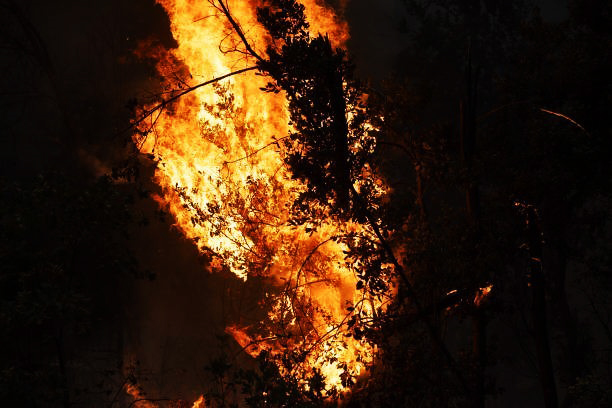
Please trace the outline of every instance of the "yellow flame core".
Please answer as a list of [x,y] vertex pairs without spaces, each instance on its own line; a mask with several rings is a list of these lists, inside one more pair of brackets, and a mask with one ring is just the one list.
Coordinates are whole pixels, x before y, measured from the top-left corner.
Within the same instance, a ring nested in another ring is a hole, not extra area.
[[[347,306],[360,302],[371,310],[376,304],[363,301],[363,294],[355,290],[357,278],[344,261],[345,246],[330,238],[344,232],[363,230],[364,226],[326,222],[314,233],[288,225],[288,209],[304,186],[292,179],[283,162],[276,140],[289,134],[287,102],[282,94],[265,93],[260,90],[268,80],[250,71],[189,93],[160,114],[151,133],[145,139],[135,135],[135,140],[143,153],[153,154],[159,162],[154,178],[164,191],[159,201],[169,209],[183,233],[214,259],[210,267],[226,267],[245,281],[249,275],[266,276],[284,289],[272,297],[269,320],[296,334],[280,340],[273,330],[253,336],[246,327],[232,327],[227,330],[253,356],[263,349],[279,351],[283,347],[299,347],[310,352],[301,369],[319,369],[325,377],[328,390],[334,387],[342,390],[342,373],[358,376],[372,359],[373,351],[369,344],[342,336],[346,330]],[[177,74],[172,69],[178,60],[183,63],[191,78],[191,85],[252,65],[242,53],[234,51],[242,46],[232,33],[227,20],[207,2],[199,0],[157,0],[169,14],[173,34],[179,46],[159,62],[160,73],[167,77]],[[342,45],[348,37],[347,26],[319,1],[303,1],[313,35],[328,32],[333,45]],[[232,13],[257,51],[265,49],[267,35],[256,20],[257,1],[237,0],[229,3]]]

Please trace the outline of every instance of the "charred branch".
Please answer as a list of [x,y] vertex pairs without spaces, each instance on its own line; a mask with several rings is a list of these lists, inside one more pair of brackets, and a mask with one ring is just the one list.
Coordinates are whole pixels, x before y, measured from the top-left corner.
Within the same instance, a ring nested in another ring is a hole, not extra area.
[[212,79],[188,88],[173,96],[167,99],[163,100],[152,108],[144,112],[138,119],[134,121],[125,129],[121,133],[126,132],[137,127],[146,120],[156,113],[163,109],[170,104],[176,101],[183,96],[192,92],[202,87],[215,83],[232,76],[258,69],[257,65],[241,69],[240,69]]

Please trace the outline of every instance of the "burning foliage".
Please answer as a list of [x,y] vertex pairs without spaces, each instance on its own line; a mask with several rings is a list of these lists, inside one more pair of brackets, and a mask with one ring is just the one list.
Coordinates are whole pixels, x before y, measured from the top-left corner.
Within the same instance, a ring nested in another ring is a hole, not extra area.
[[[157,200],[175,216],[178,227],[209,257],[211,269],[228,269],[245,281],[250,276],[265,277],[271,284],[267,299],[261,299],[269,314],[265,320],[227,328],[245,351],[275,363],[281,378],[293,378],[298,389],[313,392],[321,398],[336,398],[362,375],[374,356],[374,348],[362,337],[351,332],[357,318],[367,318],[393,300],[393,265],[385,265],[385,257],[372,226],[365,223],[364,210],[372,217],[385,192],[384,183],[375,173],[369,158],[375,148],[374,128],[365,121],[364,92],[352,77],[352,70],[343,51],[335,47],[347,38],[345,32],[339,39],[320,34],[313,37],[310,32],[343,32],[330,8],[284,0],[256,3],[213,1],[206,4],[183,1],[161,2],[169,13],[178,47],[160,61],[160,71],[168,82],[169,98],[145,108],[134,140],[142,152],[150,154],[157,163],[156,179],[165,192]],[[192,86],[193,78],[218,78],[226,72],[240,72],[206,87]],[[320,8],[315,19],[309,20],[311,7]],[[170,75],[167,67],[180,60]],[[375,256],[362,257],[363,250]]]

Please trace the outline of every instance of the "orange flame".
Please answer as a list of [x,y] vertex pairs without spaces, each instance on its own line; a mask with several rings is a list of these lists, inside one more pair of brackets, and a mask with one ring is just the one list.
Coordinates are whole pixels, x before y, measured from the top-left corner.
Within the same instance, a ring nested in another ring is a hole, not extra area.
[[[338,224],[328,220],[315,232],[289,225],[288,208],[305,186],[292,179],[283,162],[277,140],[288,134],[288,116],[286,100],[282,94],[263,93],[260,89],[268,81],[250,71],[198,89],[184,96],[154,118],[153,132],[145,136],[137,135],[133,138],[141,152],[153,155],[159,163],[154,178],[162,188],[163,196],[157,198],[173,215],[179,229],[203,251],[211,256],[211,268],[226,268],[245,281],[249,275],[266,276],[282,290],[276,294],[269,294],[269,321],[296,335],[282,339],[273,331],[251,336],[247,327],[231,327],[226,329],[247,352],[256,356],[264,347],[301,347],[310,352],[305,365],[318,368],[326,378],[327,387],[341,389],[342,364],[352,376],[360,375],[373,357],[374,350],[367,342],[341,336],[346,332],[347,306],[360,302],[363,310],[372,310],[377,304],[364,298],[356,288],[357,278],[344,260],[345,246],[333,238],[351,231],[363,231],[366,227],[355,224]],[[186,81],[188,86],[252,65],[241,52],[232,52],[238,45],[225,18],[208,2],[193,0],[158,0],[168,13],[178,48],[165,53],[156,51],[160,73],[167,78],[179,77],[176,82]],[[321,0],[303,0],[313,35],[327,32],[333,45],[341,46],[348,38],[347,26]],[[255,13],[257,0],[243,0],[230,2],[230,10],[257,51],[265,48],[267,35],[257,23]]]
[[474,303],[477,307],[482,305],[492,291],[493,285],[488,285],[488,286],[480,288],[479,289],[476,294],[474,298]]
[[140,389],[136,386],[132,384],[126,384],[125,388],[127,393],[128,394],[133,397],[134,401],[133,403],[133,407],[138,408],[156,408],[160,407],[156,404],[147,400],[143,395]]
[[206,403],[203,395],[202,395],[193,403],[192,408],[204,408],[206,405]]

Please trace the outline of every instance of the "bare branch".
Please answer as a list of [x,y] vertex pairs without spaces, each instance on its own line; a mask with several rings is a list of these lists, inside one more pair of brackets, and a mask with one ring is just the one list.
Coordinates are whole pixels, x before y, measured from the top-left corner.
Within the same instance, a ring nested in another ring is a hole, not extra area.
[[164,100],[152,108],[148,110],[138,119],[133,122],[125,129],[121,133],[125,132],[137,126],[152,115],[157,111],[162,109],[171,103],[177,100],[181,97],[196,90],[197,89],[210,84],[220,81],[229,77],[243,73],[249,71],[258,69],[257,65],[245,68],[231,72],[204,82],[189,88],[177,94],[166,100]]
[[568,121],[573,124],[584,132],[589,136],[590,136],[588,132],[584,127],[574,120],[566,115],[556,112],[542,108],[538,109],[542,112],[547,113],[551,115],[559,117]]
[[263,150],[273,145],[278,145],[278,142],[289,137],[290,136],[284,136],[284,137],[277,139],[250,153],[240,158],[230,161],[226,161],[223,163],[224,165],[233,164],[240,161],[245,160],[249,158]]
[[229,10],[229,6],[227,4],[227,0],[225,2],[222,0],[218,0],[219,7],[228,20],[232,26],[234,30],[241,40],[245,47],[247,52],[252,56],[259,62],[265,62],[265,59],[258,54],[252,47],[248,41],[238,22],[234,19]]

